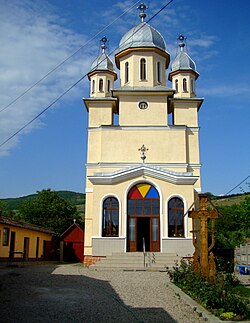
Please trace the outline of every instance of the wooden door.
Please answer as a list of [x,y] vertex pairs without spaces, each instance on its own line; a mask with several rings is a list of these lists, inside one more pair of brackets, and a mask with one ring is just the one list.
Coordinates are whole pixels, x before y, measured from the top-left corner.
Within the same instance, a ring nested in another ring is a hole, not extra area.
[[155,252],[159,252],[160,250],[160,232],[159,217],[151,217],[150,220],[150,251]]
[[38,260],[39,256],[39,241],[40,241],[39,237],[37,237],[36,242],[36,260]]
[[137,222],[135,217],[132,217],[128,219],[128,237],[127,250],[131,252],[133,252],[137,251]]
[[10,243],[9,257],[12,258],[14,258],[15,244],[15,232],[11,232]]
[[23,249],[24,255],[24,260],[27,261],[29,257],[29,240],[31,240],[27,237],[24,237],[24,249],[23,247],[24,251]]

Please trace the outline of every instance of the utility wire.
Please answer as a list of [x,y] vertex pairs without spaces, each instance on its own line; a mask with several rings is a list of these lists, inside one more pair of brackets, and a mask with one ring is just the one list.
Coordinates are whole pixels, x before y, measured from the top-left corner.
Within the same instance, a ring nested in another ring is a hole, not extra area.
[[136,3],[132,5],[129,9],[126,10],[114,20],[100,31],[97,33],[85,43],[81,46],[74,52],[64,60],[52,69],[40,79],[31,86],[28,88],[13,100],[8,104],[0,110],[0,113],[7,109],[8,108],[21,98],[27,93],[40,83],[51,74],[65,63],[81,50],[83,48],[86,46],[98,36],[110,27],[118,20],[140,2],[141,1],[137,1]]
[[58,97],[49,105],[37,115],[31,120],[22,127],[20,129],[10,136],[10,137],[0,144],[0,148],[1,147],[9,141],[23,130],[27,127],[44,113],[50,108],[57,102],[65,95],[74,87],[84,78],[85,78],[86,74],[82,77]]
[[[8,138],[3,142],[0,144],[0,148],[4,145],[28,126],[38,118],[50,108],[57,102],[65,95],[74,87],[86,77],[88,73],[86,73],[77,81],[65,91],[58,97],[49,105],[31,120],[22,127]],[[147,23],[157,16],[157,15],[171,3],[175,0],[171,0],[154,14],[147,22]],[[134,36],[134,34],[138,32],[144,25],[142,25],[142,26],[133,32],[131,36],[127,38],[124,42],[124,44],[127,40]],[[105,58],[103,58],[99,63],[98,61],[96,66],[91,69],[93,69],[95,68],[105,60]],[[119,47],[118,45],[114,50],[109,53],[110,54],[114,53]],[[123,46],[123,43],[119,45]]]
[[237,185],[225,194],[225,196],[230,194],[228,193],[230,193],[235,189],[238,187],[250,177],[250,175],[249,175]]
[[[222,196],[226,196],[230,194],[228,193],[230,193],[235,189],[238,187],[247,180],[250,176],[249,174],[247,177],[238,184],[225,194]],[[191,208],[195,206],[195,204],[199,198],[199,195],[184,214],[183,217],[185,217],[191,209]],[[209,197],[208,195],[208,197],[209,203],[221,214],[218,210],[217,208]]]

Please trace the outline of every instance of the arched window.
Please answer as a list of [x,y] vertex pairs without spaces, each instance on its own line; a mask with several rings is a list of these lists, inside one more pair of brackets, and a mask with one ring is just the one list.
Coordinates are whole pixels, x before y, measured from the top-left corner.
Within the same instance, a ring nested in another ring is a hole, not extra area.
[[103,205],[103,210],[102,231],[102,236],[105,237],[118,237],[119,235],[119,204],[117,199],[113,197],[109,197],[104,200]]
[[100,79],[99,82],[99,92],[103,92],[103,79]]
[[109,79],[107,82],[107,92],[110,92],[110,84],[111,84]]
[[146,80],[146,60],[145,58],[141,58],[140,63],[140,80],[142,81]]
[[176,78],[175,83],[175,89],[178,94],[178,80]]
[[95,91],[95,80],[92,80],[92,87],[91,92],[94,93]]
[[183,92],[187,92],[187,81],[185,77],[183,80]]
[[184,237],[184,206],[183,201],[179,198],[178,197],[174,197],[169,200],[168,205],[168,236],[171,237]]
[[127,61],[125,64],[125,83],[128,83],[129,81],[129,64]]
[[162,73],[161,62],[157,62],[157,82],[160,83],[162,82]]

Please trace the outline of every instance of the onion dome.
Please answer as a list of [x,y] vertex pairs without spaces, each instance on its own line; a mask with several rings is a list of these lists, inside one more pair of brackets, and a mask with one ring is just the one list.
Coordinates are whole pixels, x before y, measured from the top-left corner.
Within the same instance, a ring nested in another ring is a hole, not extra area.
[[192,73],[195,77],[196,80],[199,76],[199,74],[196,69],[196,65],[195,63],[187,53],[185,50],[185,37],[181,34],[178,38],[179,42],[180,40],[179,46],[180,50],[176,57],[172,63],[171,67],[171,71],[169,74],[169,80],[172,81],[172,76],[178,74],[183,71]]
[[185,39],[183,35],[180,35],[178,38],[180,41],[179,45],[180,49],[180,51],[174,60],[171,66],[171,72],[173,72],[179,70],[192,70],[196,72],[196,65],[195,63],[186,52],[184,49],[185,47],[184,39],[185,41]]
[[132,50],[137,49],[139,50],[145,48],[152,48],[161,51],[161,55],[165,56],[167,60],[166,67],[168,66],[169,60],[169,54],[166,50],[166,44],[164,39],[161,33],[144,21],[147,15],[146,16],[145,10],[149,8],[142,2],[138,7],[140,11],[139,15],[141,22],[137,25],[131,29],[121,38],[118,49],[115,56],[116,62],[118,69],[120,64],[119,59],[123,54],[125,50]]
[[106,53],[106,49],[107,47],[106,42],[108,41],[106,37],[104,36],[101,40],[102,44],[101,46],[102,52],[93,62],[91,66],[91,71],[89,72],[93,72],[94,70],[98,70],[109,71],[114,72],[114,67],[112,62]]
[[132,48],[151,47],[158,48],[164,51],[166,51],[166,45],[164,39],[160,33],[158,31],[148,24],[144,22],[141,22],[141,23],[134,27],[125,34],[122,38],[119,44],[119,47],[118,52],[120,52],[128,48]]
[[100,55],[92,62],[90,73],[89,71],[88,76],[92,75],[95,71],[102,71],[111,73],[116,74],[115,69],[114,71],[114,66],[111,60],[106,53],[107,44],[106,46],[106,44],[108,40],[104,35],[101,40],[102,44],[101,47],[102,51]]

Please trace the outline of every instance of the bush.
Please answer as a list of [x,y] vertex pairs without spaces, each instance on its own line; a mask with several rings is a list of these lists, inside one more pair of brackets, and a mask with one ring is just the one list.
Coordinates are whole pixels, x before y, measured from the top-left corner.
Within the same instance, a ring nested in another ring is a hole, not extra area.
[[220,315],[225,312],[231,312],[238,316],[245,317],[249,314],[247,306],[249,301],[234,293],[234,287],[240,284],[235,278],[233,274],[227,273],[220,273],[213,282],[205,279],[200,275],[194,272],[190,263],[182,261],[180,265],[173,268],[173,270],[168,272],[171,280],[175,284],[179,287],[188,295],[198,302],[203,306],[215,314]]

